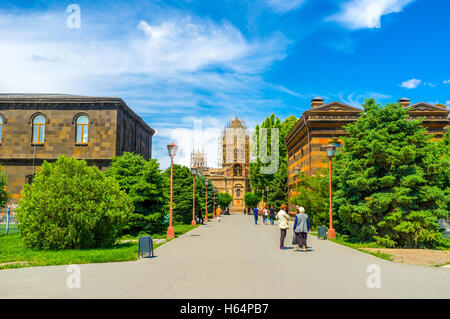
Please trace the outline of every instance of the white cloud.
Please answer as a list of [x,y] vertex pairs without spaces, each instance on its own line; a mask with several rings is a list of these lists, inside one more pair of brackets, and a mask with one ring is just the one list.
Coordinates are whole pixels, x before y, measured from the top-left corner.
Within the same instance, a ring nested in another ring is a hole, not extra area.
[[413,89],[417,87],[421,84],[421,81],[422,80],[413,78],[407,81],[402,82],[400,85],[401,87],[409,89]]
[[335,21],[350,29],[373,28],[381,28],[381,16],[392,13],[397,13],[402,11],[404,7],[416,0],[351,0],[343,3],[341,6],[341,11],[329,18],[329,20]]
[[[240,83],[235,77],[244,78],[246,74],[257,74],[267,69],[272,63],[285,57],[284,51],[289,42],[280,34],[275,34],[266,40],[257,39],[252,41],[245,39],[239,30],[228,22],[216,23],[210,20],[188,17],[181,19],[167,19],[159,24],[153,24],[143,21],[128,35],[114,39],[103,37],[100,26],[95,34],[83,33],[73,33],[68,29],[60,26],[62,19],[59,15],[35,16],[0,16],[0,36],[2,43],[2,49],[0,53],[0,70],[7,76],[0,77],[0,91],[39,92],[59,92],[76,91],[89,93],[93,87],[98,93],[100,85],[106,88],[113,86],[123,87],[139,77],[141,82],[152,84],[156,82],[186,81],[193,85],[217,85],[226,89]],[[211,68],[218,68],[224,71],[219,73],[210,71]]]
[[444,80],[443,83],[446,84],[450,84],[450,79],[448,80]]
[[447,100],[446,102],[446,106],[449,106],[450,108],[450,100]]
[[265,0],[266,4],[269,6],[273,8],[273,10],[279,13],[285,13],[292,10],[297,9],[307,0]]
[[[216,22],[209,19],[164,12],[151,21],[132,20],[132,25],[117,12],[90,13],[88,21],[83,21],[81,29],[74,30],[66,27],[66,16],[64,12],[43,14],[0,14],[0,92],[57,93],[121,97],[153,127],[159,131],[153,145],[154,157],[161,159],[162,167],[167,167],[165,146],[169,141],[173,131],[174,139],[184,145],[183,138],[188,135],[189,124],[179,122],[180,117],[212,115],[216,118],[223,120],[217,127],[222,129],[228,119],[236,114],[255,119],[266,113],[268,107],[279,107],[282,101],[263,98],[265,90],[273,90],[283,94],[296,94],[279,88],[264,81],[263,74],[274,63],[285,58],[289,41],[280,33],[275,33],[262,38],[249,38],[243,35],[240,30],[227,21]],[[185,165],[189,151],[182,149],[178,158]],[[214,136],[212,127],[207,127],[208,134]],[[120,25],[113,25],[126,20]]]
[[350,93],[346,97],[341,91],[337,96],[339,100],[340,101],[351,106],[360,107],[365,101],[365,99],[372,98],[374,98],[378,103],[383,100],[390,99],[393,97],[390,95],[385,94],[381,93],[369,92],[362,94],[357,94],[354,92]]

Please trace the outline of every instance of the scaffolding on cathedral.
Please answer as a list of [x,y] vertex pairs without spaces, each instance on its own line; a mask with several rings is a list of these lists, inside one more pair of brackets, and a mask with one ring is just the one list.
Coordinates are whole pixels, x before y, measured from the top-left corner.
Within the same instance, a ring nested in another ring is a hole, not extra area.
[[195,151],[197,152],[193,151],[192,150],[191,155],[190,166],[192,168],[197,168],[202,169],[207,168],[206,155],[205,151],[203,149],[200,153],[200,150]]
[[[222,168],[223,165],[232,163],[236,162],[241,163],[245,163],[246,153],[246,139],[248,135],[247,132],[247,126],[245,120],[240,120],[236,117],[232,120],[227,121],[227,125],[222,131],[218,138],[218,167]],[[226,150],[224,155],[223,150]]]

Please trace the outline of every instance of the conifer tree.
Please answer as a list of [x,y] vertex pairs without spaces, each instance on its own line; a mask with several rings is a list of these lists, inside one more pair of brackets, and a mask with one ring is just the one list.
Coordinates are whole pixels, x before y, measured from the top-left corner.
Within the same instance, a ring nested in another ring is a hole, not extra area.
[[347,232],[351,237],[363,241],[375,240],[380,244],[391,247],[397,246],[414,247],[433,246],[443,238],[437,220],[448,216],[450,199],[447,182],[442,178],[443,171],[448,174],[448,161],[442,160],[437,147],[418,120],[408,119],[408,112],[397,103],[378,106],[372,98],[364,103],[364,111],[356,122],[346,126],[349,136],[343,138],[344,144],[334,159],[334,168],[333,172],[335,184],[334,205],[340,221],[338,231]]

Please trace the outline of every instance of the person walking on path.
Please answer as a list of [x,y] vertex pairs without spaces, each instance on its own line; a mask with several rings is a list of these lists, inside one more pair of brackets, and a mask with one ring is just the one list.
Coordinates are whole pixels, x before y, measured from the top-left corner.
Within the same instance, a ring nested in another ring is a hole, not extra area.
[[287,206],[286,204],[282,204],[281,208],[277,215],[277,218],[279,222],[279,227],[281,232],[280,239],[280,249],[287,249],[284,245],[284,241],[286,236],[287,230],[289,227],[289,216],[286,211],[287,210]]
[[266,205],[263,211],[263,222],[265,226],[267,224],[268,216],[268,206]]
[[216,210],[216,213],[217,219],[220,223],[221,220],[221,215],[222,211],[220,207],[220,204]]
[[230,215],[229,208],[228,206],[226,210],[226,215]]
[[[293,235],[293,239],[292,244],[295,245],[297,244],[297,237],[295,231],[294,231]],[[299,208],[300,210],[300,206],[298,204],[295,206],[296,210],[296,216],[300,213]],[[295,230],[295,227],[294,228]]]
[[275,214],[275,210],[272,204],[269,211],[269,218],[272,225],[274,225]]
[[301,245],[303,247],[303,251],[307,252],[307,235],[310,229],[309,216],[305,213],[305,209],[303,207],[299,207],[298,209],[298,213],[295,218],[294,225],[293,229],[296,237],[296,244],[297,242],[296,248],[297,252],[299,250]]
[[259,210],[256,206],[253,210],[254,219],[255,221],[255,225],[256,225],[258,220]]

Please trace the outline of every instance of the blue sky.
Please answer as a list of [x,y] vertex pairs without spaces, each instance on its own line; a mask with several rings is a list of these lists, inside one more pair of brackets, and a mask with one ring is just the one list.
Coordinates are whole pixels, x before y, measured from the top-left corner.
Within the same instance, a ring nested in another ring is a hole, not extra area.
[[[121,97],[159,133],[154,137],[153,154],[165,168],[169,163],[165,145],[172,140],[181,145],[176,162],[187,165],[191,148],[206,148],[209,165],[214,166],[217,159],[217,138],[226,121],[236,115],[246,120],[251,128],[273,112],[283,119],[290,115],[300,116],[314,96],[322,96],[326,102],[336,100],[357,106],[370,96],[382,103],[393,102],[404,96],[410,98],[413,103],[421,101],[450,105],[450,67],[449,63],[450,41],[450,0],[297,0],[151,1],[139,0],[117,1],[15,1],[0,2],[0,92],[59,93]],[[81,28],[69,28],[66,23],[70,13],[65,11],[70,4],[77,4],[81,11]]]

